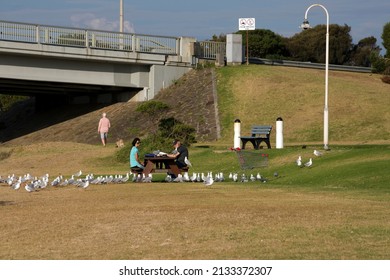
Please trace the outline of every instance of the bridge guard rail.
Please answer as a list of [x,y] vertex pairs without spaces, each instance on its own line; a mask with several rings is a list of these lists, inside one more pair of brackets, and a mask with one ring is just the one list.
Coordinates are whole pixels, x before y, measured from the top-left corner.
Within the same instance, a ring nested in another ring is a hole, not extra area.
[[162,36],[137,34],[83,29],[41,25],[25,23],[0,21],[0,40],[30,43],[54,45],[74,47],[78,47],[136,52],[152,53],[172,55],[180,55],[180,37]]

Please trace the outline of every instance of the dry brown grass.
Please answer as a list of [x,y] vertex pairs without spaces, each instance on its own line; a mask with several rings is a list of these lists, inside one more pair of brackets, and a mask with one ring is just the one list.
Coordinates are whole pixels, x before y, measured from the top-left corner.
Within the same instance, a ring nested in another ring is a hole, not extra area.
[[84,191],[71,187],[60,189],[43,190],[35,193],[17,192],[1,186],[2,204],[0,259],[7,259],[372,259],[388,259],[389,253],[386,248],[389,241],[388,232],[379,231],[374,234],[367,230],[380,224],[388,223],[387,217],[390,212],[388,204],[372,201],[363,201],[357,206],[355,200],[321,194],[299,193],[255,187],[234,187],[222,183],[208,190],[200,184],[189,184],[183,185],[163,183],[143,184],[130,183],[125,185],[94,186]]
[[[352,193],[334,192],[315,192],[278,186],[270,184],[256,184],[218,183],[207,189],[201,183],[178,184],[154,182],[150,184],[130,183],[119,185],[94,185],[85,190],[72,187],[47,188],[38,192],[28,193],[22,189],[15,191],[5,185],[0,186],[0,209],[1,213],[0,228],[0,259],[386,259],[390,257],[388,247],[390,240],[388,219],[390,208],[387,200]],[[12,170],[20,174],[28,172],[38,176],[48,172],[54,175],[61,173],[67,176],[80,169],[89,172],[104,174],[125,172],[127,167],[122,165],[108,167],[107,160],[116,148],[66,143],[44,143],[15,148],[10,157],[2,161],[2,175]]]

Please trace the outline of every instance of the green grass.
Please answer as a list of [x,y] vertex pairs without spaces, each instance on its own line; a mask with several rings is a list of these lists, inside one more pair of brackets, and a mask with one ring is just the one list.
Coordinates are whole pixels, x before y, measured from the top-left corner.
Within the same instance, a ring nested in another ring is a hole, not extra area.
[[[228,149],[224,150],[212,147],[206,148],[195,148],[191,149],[191,159],[194,165],[192,169],[195,172],[204,172],[208,171],[229,173],[234,172],[250,174],[259,172],[270,179],[269,184],[273,186],[288,187],[306,188],[310,190],[328,190],[332,191],[343,190],[370,190],[374,189],[380,192],[389,192],[390,172],[390,146],[386,145],[348,146],[337,145],[332,147],[331,151],[323,151],[323,156],[319,157],[313,156],[313,150],[316,149],[322,150],[320,146],[308,146],[305,150],[298,146],[291,146],[284,149],[266,149],[258,151],[247,150],[256,153],[267,153],[269,156],[269,162],[268,167],[263,167],[244,170],[240,167],[236,154]],[[309,168],[301,168],[297,167],[295,161],[300,154],[305,162],[311,157],[314,162],[313,166]],[[279,178],[272,178],[275,171],[279,174]]]
[[[323,135],[324,81],[324,71],[303,69],[296,68],[251,65],[236,67],[226,67],[218,69],[218,90],[219,108],[222,130],[222,141],[226,143],[233,137],[233,123],[236,118],[241,119],[241,134],[249,133],[252,124],[269,124],[274,125],[279,115],[284,121],[284,136],[286,144],[321,143]],[[379,75],[330,71],[329,78],[329,142],[342,144],[351,143],[359,144],[385,142],[390,139],[390,90],[389,85],[382,82]],[[275,132],[271,136],[274,142]]]
[[[4,185],[0,185],[0,240],[0,259],[263,259],[388,260],[390,256],[390,161],[388,88],[377,82],[378,77],[364,74],[331,73],[332,93],[330,151],[323,151],[323,157],[314,157],[313,149],[322,150],[321,140],[322,106],[322,71],[259,66],[244,66],[218,69],[219,106],[223,136],[219,141],[197,144],[190,147],[191,173],[223,172],[227,180],[206,187],[201,183],[164,183],[164,174],[155,174],[152,184],[134,183],[92,186],[85,190],[73,187],[49,188],[33,193],[27,193],[22,189],[15,191]],[[47,172],[54,177],[61,171],[65,177],[81,169],[86,173],[103,174],[123,174],[128,172],[128,164],[115,161],[116,148],[70,143],[46,143],[12,148],[0,147],[2,176],[15,172],[21,175],[29,172],[37,176]],[[231,150],[234,118],[241,118],[243,131],[248,131],[252,123],[273,124],[279,114],[285,121],[285,149],[246,150],[250,152],[269,154],[268,167],[243,170],[239,164],[236,153]],[[230,181],[227,177],[230,172],[249,175],[259,173],[268,179],[268,183],[254,182],[242,183]],[[312,156],[314,163],[311,168],[298,168],[295,161],[300,154],[306,162]]]

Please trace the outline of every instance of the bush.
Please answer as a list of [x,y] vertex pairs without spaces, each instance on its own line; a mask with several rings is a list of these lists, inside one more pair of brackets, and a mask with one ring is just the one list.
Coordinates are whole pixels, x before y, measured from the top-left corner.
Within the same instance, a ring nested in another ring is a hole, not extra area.
[[372,63],[372,72],[375,73],[384,73],[386,69],[386,59],[381,56],[376,52],[372,52],[370,58],[370,59]]
[[143,102],[138,105],[136,109],[137,112],[147,113],[150,116],[152,116],[162,111],[169,109],[169,106],[163,102],[152,100],[144,102]]
[[20,96],[10,95],[0,94],[0,111],[6,111],[10,109],[14,104],[20,101],[23,101],[28,99],[30,97]]
[[381,80],[385,83],[390,84],[390,75],[386,75],[382,77]]
[[159,125],[159,135],[164,138],[168,138],[168,139],[173,140],[168,142],[171,142],[175,139],[180,139],[183,144],[184,145],[188,147],[192,144],[196,142],[195,137],[195,129],[191,126],[184,124],[172,117],[160,120]]
[[[188,125],[184,124],[177,120],[172,117],[170,118],[160,120],[157,133],[151,134],[145,138],[141,140],[141,145],[139,149],[140,157],[143,158],[145,154],[158,150],[169,153],[173,150],[172,143],[174,139],[180,139],[183,144],[188,147],[192,144],[196,142],[195,137],[195,129]],[[125,163],[129,162],[129,157],[130,151],[132,147],[131,143],[124,145],[126,146],[116,152],[116,159],[118,162]]]

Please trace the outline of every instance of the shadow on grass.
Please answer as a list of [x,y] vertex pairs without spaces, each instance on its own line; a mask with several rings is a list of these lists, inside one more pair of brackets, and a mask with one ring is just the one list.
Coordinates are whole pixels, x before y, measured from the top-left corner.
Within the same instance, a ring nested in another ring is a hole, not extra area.
[[16,204],[12,201],[0,201],[0,206],[5,206],[12,205]]

